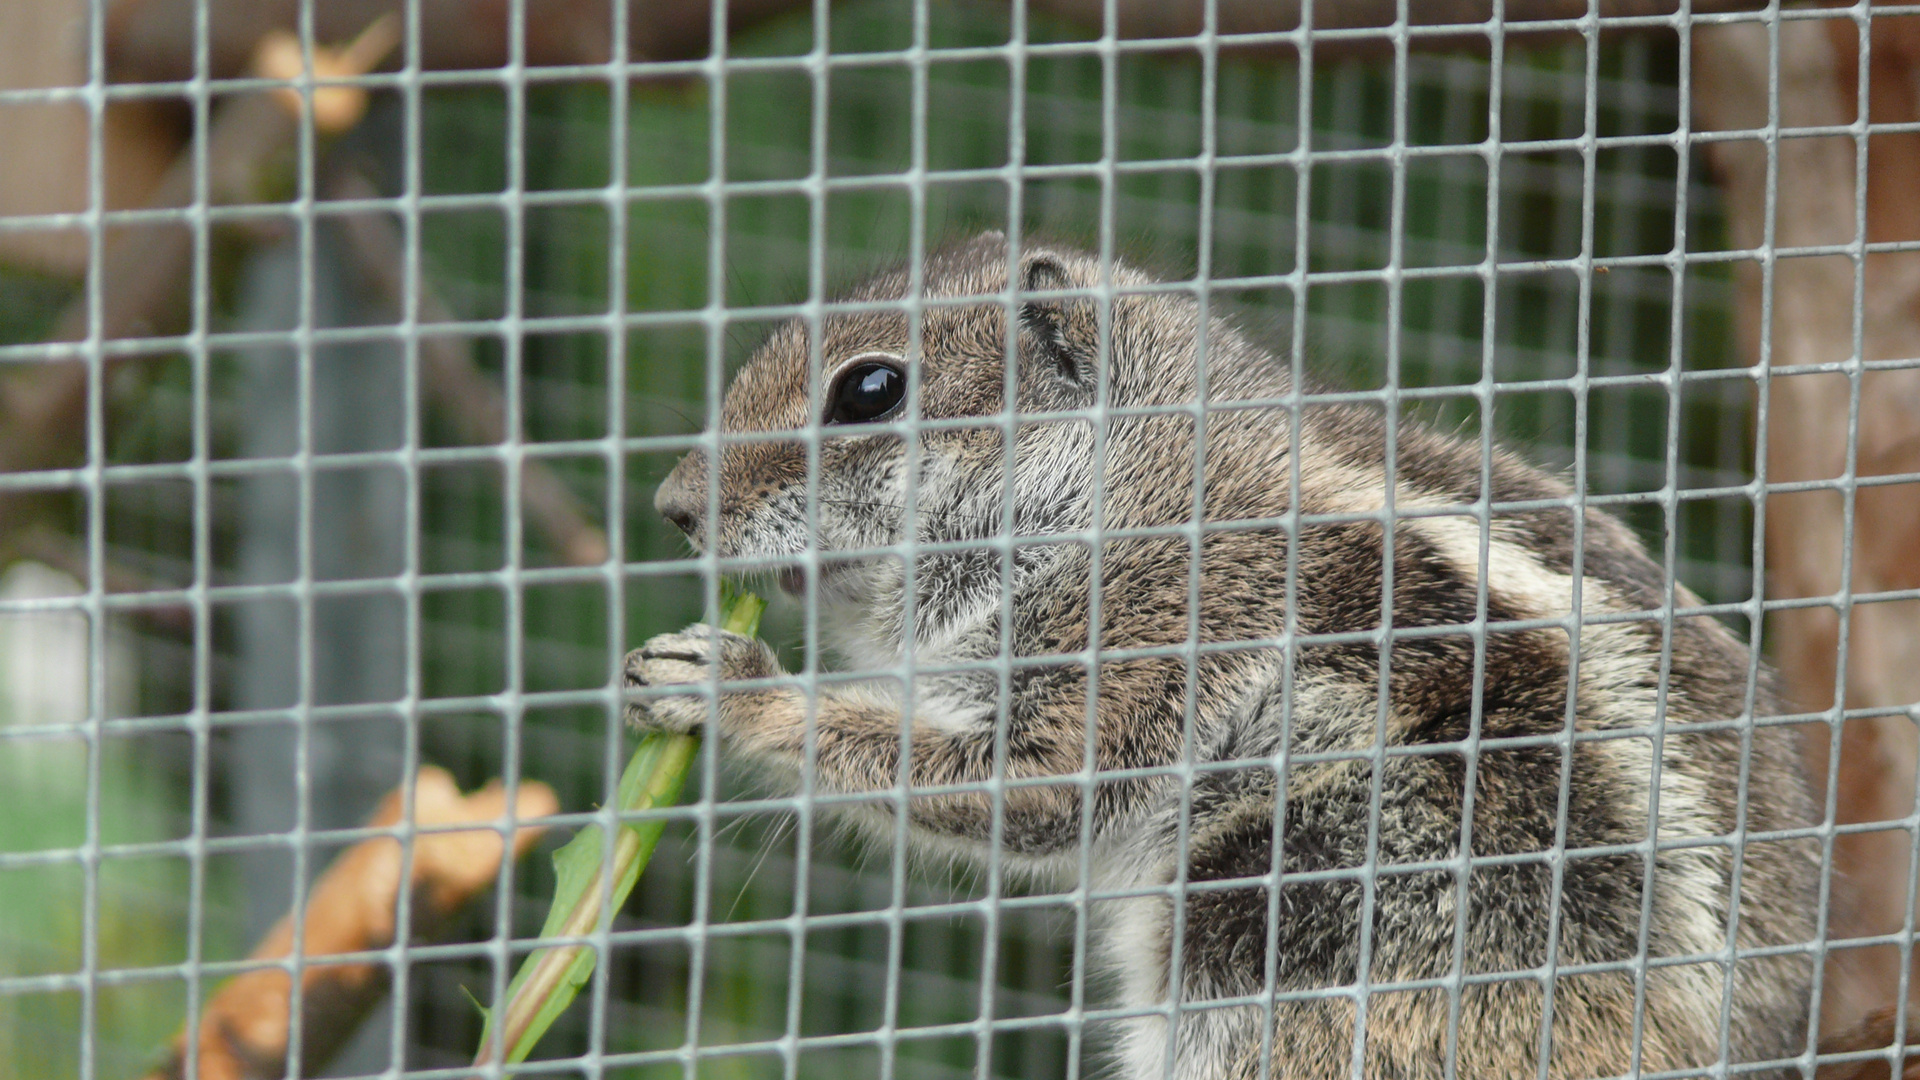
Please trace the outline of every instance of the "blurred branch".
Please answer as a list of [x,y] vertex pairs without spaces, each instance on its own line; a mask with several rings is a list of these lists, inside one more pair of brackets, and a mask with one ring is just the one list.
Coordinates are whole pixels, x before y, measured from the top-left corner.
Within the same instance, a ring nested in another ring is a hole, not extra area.
[[[183,322],[185,289],[194,279],[195,228],[183,220],[139,225],[118,231],[105,247],[93,284],[61,314],[49,342],[111,341],[161,334]],[[150,209],[170,209],[264,199],[299,130],[301,101],[258,92],[224,99],[205,136],[203,191],[200,164],[191,145],[179,154],[148,203]],[[89,363],[68,351],[53,351],[43,362],[17,366],[0,379],[0,475],[61,468],[85,457],[89,424]],[[0,560],[14,546],[8,534],[35,521],[33,501],[41,492],[16,487],[0,489]],[[393,42],[390,19],[357,26],[361,34],[343,55],[365,67],[379,61]],[[124,354],[103,361],[100,384],[127,359]]]
[[[49,340],[57,344],[88,340],[92,330],[101,342],[162,333],[182,321],[184,290],[193,279],[194,231],[187,222],[141,225],[120,230],[107,245],[97,273],[98,310],[85,290],[61,316]],[[69,351],[32,364],[12,365],[0,379],[0,475],[73,466],[85,456],[89,423],[89,364]],[[295,117],[268,95],[254,94],[230,98],[218,110],[206,136],[206,202],[225,202],[257,193],[271,165],[292,146],[297,124]],[[190,148],[178,156],[148,205],[153,208],[183,208],[196,202],[195,159]],[[11,545],[6,534],[35,519],[33,503],[39,492],[13,487],[0,489],[0,559]],[[128,359],[123,355],[105,361],[100,380],[103,391],[109,373]]]
[[[454,322],[454,315],[423,275],[416,277],[419,325],[418,348],[423,372],[422,387],[469,443],[496,446],[507,441],[510,433],[505,399],[501,392],[477,367],[468,339],[430,330],[432,324]],[[531,520],[570,565],[597,565],[605,561],[610,551],[604,531],[590,522],[587,508],[546,464],[536,459],[521,459],[521,498]],[[391,217],[383,213],[359,213],[342,219],[351,254],[362,279],[399,318],[406,310],[405,250],[403,238]],[[380,197],[373,184],[358,173],[348,172],[334,186],[334,196],[344,199],[370,199]]]
[[[0,217],[83,213],[90,208],[94,195],[90,165],[97,152],[105,162],[99,194],[108,210],[121,210],[144,206],[176,156],[182,131],[177,103],[154,99],[108,99],[96,114],[82,100],[32,102],[18,97],[0,110],[0,146],[9,148],[0,171]],[[49,90],[87,85],[89,70],[85,31],[94,12],[90,0],[8,0],[0,5],[0,91]],[[10,228],[0,229],[0,262],[70,280],[84,275],[91,243],[84,228]]]
[[[184,321],[186,287],[194,280],[194,230],[184,221],[129,227],[116,235],[101,259],[98,312],[85,294],[64,311],[49,341],[117,340],[166,333]],[[264,200],[299,132],[300,98],[274,93],[229,97],[216,113],[206,139],[206,190],[199,193],[193,148],[182,150],[149,203],[153,209]],[[43,362],[19,367],[0,378],[0,475],[67,467],[84,458],[88,425],[88,362],[57,355]],[[508,436],[504,399],[475,367],[468,343],[448,336],[427,336],[420,341],[426,389],[470,442],[498,444]],[[523,499],[533,520],[569,564],[588,565],[603,562],[609,552],[604,532],[589,522],[584,506],[543,463],[528,460],[522,468]],[[362,273],[396,313],[405,308],[399,233],[385,215],[363,214],[345,218],[345,229]],[[322,76],[369,70],[398,42],[398,17],[376,11],[344,49],[315,51],[314,66]],[[0,563],[21,552],[23,531],[39,519],[34,500],[45,493],[26,488],[0,488]],[[253,63],[274,78],[297,77],[302,51],[283,33],[269,29],[254,45]],[[366,93],[350,89],[351,100],[315,94],[315,123],[337,131],[359,120]],[[453,316],[431,288],[421,283],[421,321],[450,322]],[[106,360],[100,382],[129,358],[123,354]],[[364,180],[348,197],[378,197]]]
[[[120,0],[111,9],[107,36],[109,75],[119,81],[185,80],[194,77],[196,10],[201,0]],[[510,62],[510,0],[420,0],[419,62],[428,70],[494,69]],[[524,0],[524,62],[537,66],[606,63],[612,55],[613,0]],[[673,3],[627,3],[628,55],[637,60],[671,61],[703,57],[711,52],[712,3],[686,0]],[[208,0],[210,76],[227,77],[244,71],[254,42],[270,30],[293,30],[298,26],[299,0]],[[1460,26],[1461,33],[1413,38],[1418,48],[1484,47],[1495,0],[1409,0],[1410,21],[1418,27]],[[1120,38],[1189,37],[1202,32],[1207,5],[1201,0],[1117,0],[1115,10]],[[1389,44],[1385,32],[1397,19],[1398,0],[1321,0],[1312,10],[1316,29],[1383,29],[1376,39],[1316,44],[1316,51],[1377,51]],[[1217,28],[1221,34],[1267,34],[1298,28],[1303,0],[1217,0]],[[318,40],[341,40],[383,13],[404,11],[399,0],[333,0],[311,6]],[[1588,0],[1506,0],[1507,34],[1527,34],[1529,22],[1582,19],[1588,12]],[[811,9],[810,0],[727,0],[726,17],[730,31],[741,31],[780,15]],[[1030,0],[1029,9],[1095,27],[1101,27],[1107,0]],[[1667,16],[1680,10],[1679,0],[1597,0],[1600,18]],[[1763,10],[1759,0],[1692,0],[1695,13]]]
[[[196,14],[204,5],[208,19],[209,75],[220,79],[246,71],[255,42],[269,32],[298,30],[301,0],[119,0],[111,6],[106,30],[109,76],[117,81],[171,81],[195,77]],[[420,64],[430,70],[502,68],[513,58],[513,0],[418,0]],[[609,0],[523,0],[525,16],[520,35],[525,63],[535,66],[605,63],[609,58],[614,9]],[[682,0],[670,3],[629,3],[629,49],[637,59],[676,59],[707,54],[713,17],[710,3]],[[383,14],[405,14],[408,5],[398,0],[329,0],[311,5],[314,37],[319,41],[345,40]],[[727,0],[728,25],[741,29],[788,11],[808,8],[805,0]]]
[[[1761,384],[1768,483],[1820,482],[1819,489],[1770,495],[1764,504],[1769,599],[1835,597],[1832,604],[1777,611],[1767,629],[1789,701],[1800,711],[1909,706],[1920,699],[1920,601],[1858,601],[1859,595],[1920,587],[1920,367],[1859,371],[1857,390],[1848,372],[1773,375]],[[1862,268],[1846,255],[1740,262],[1740,323],[1749,357],[1772,368],[1920,357],[1920,252],[1867,254]],[[1836,836],[1837,906],[1830,933],[1836,938],[1900,932],[1907,915],[1911,837],[1895,825],[1912,813],[1920,741],[1908,715],[1888,715],[1808,726],[1807,755],[1818,793],[1831,780],[1838,824],[1887,820],[1889,829]],[[1765,25],[1702,28],[1695,36],[1694,103],[1702,127],[1721,131],[1769,128],[1769,84],[1777,69],[1780,129],[1854,123],[1859,91],[1857,23],[1783,23],[1774,54]],[[1710,142],[1708,146],[1725,195],[1734,245],[1741,248],[1847,245],[1857,241],[1856,138],[1782,138]],[[1920,240],[1920,204],[1912,199],[1913,178],[1920,175],[1920,136],[1910,128],[1869,135],[1864,214],[1868,242]],[[1920,117],[1920,19],[1877,18],[1871,21],[1870,122],[1909,124]],[[1901,968],[1898,948],[1835,949],[1829,964],[1822,1031],[1842,1030],[1898,998]],[[1831,736],[1840,736],[1837,774],[1829,777]],[[1914,479],[1856,487],[1854,480],[1876,476]]]
[[[387,966],[370,962],[321,963],[317,957],[384,949],[395,943],[405,853],[400,839],[384,837],[364,841],[343,852],[314,884],[307,901],[303,928],[299,1018],[292,1015],[292,978],[286,967],[272,966],[246,972],[224,982],[201,1010],[196,1080],[276,1080],[286,1074],[290,1029],[299,1023],[301,1075],[315,1075],[352,1036],[363,1016],[389,988]],[[462,796],[446,770],[427,766],[417,774],[411,828],[473,825],[472,829],[411,835],[410,928],[412,939],[429,941],[446,936],[456,915],[473,897],[497,881],[505,858],[522,856],[545,830],[525,825],[515,831],[510,856],[502,837],[509,810],[505,788],[496,779],[470,796]],[[523,822],[557,813],[558,801],[546,784],[521,782],[511,809],[512,820]],[[249,958],[278,962],[293,955],[294,934],[291,913],[270,931]],[[402,824],[405,807],[401,789],[388,794],[368,824],[378,829]],[[181,1034],[168,1059],[147,1080],[177,1080],[186,1075],[186,1035]]]

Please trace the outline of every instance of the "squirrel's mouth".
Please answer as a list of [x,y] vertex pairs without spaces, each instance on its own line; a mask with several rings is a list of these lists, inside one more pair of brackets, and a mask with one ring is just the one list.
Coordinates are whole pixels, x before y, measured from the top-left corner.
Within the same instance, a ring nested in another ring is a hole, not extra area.
[[[829,561],[823,560],[818,564],[816,593],[823,599],[843,596],[852,591],[862,565],[859,560]],[[778,583],[783,592],[797,599],[804,599],[807,594],[807,568],[803,566],[787,566],[778,572]]]

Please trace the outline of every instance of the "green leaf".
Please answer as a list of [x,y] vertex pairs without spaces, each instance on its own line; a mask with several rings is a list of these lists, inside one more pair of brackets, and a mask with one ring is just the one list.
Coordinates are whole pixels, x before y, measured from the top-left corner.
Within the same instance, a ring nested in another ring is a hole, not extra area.
[[[603,876],[610,863],[602,854],[602,829],[591,825],[555,853],[556,891],[541,937],[583,937],[602,931],[625,902],[655,848],[666,822],[650,820],[619,826],[610,862],[613,879],[608,887]],[[493,1061],[496,1024],[508,1042],[503,1060],[510,1064],[524,1061],[534,1046],[590,980],[597,954],[586,945],[565,945],[538,950],[528,956],[509,985],[503,1006],[489,1015],[475,1064]],[[676,802],[698,751],[699,740],[693,736],[655,732],[644,735],[620,778],[616,806],[623,814],[669,805]],[[765,599],[724,588],[720,627],[749,636],[756,636]]]

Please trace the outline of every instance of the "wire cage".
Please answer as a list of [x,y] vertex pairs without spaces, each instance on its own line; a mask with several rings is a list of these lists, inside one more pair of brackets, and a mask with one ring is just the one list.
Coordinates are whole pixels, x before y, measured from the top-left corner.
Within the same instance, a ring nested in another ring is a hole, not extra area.
[[[184,67],[138,61],[139,4],[74,0],[55,38],[77,79],[0,78],[0,172],[16,169],[36,115],[84,134],[62,208],[1,207],[0,378],[80,371],[77,423],[37,458],[1,450],[0,675],[0,1075],[142,1076],[223,979],[287,963],[246,957],[335,855],[361,840],[378,799],[433,764],[460,783],[550,784],[563,811],[546,839],[429,942],[402,940],[364,956],[393,989],[331,1065],[301,1060],[302,1035],[261,1075],[465,1076],[490,1005],[536,941],[555,878],[544,854],[607,806],[628,747],[620,675],[626,649],[709,614],[718,576],[651,507],[652,491],[686,450],[710,445],[725,379],[778,322],[816,319],[841,284],[983,229],[1067,239],[1186,284],[1276,350],[1298,343],[1326,384],[1462,434],[1486,430],[1631,525],[1664,568],[1744,640],[1762,642],[1763,615],[1795,604],[1768,591],[1768,363],[1838,378],[1841,461],[1789,491],[1833,493],[1844,527],[1824,605],[1843,627],[1825,646],[1828,698],[1795,702],[1834,737],[1809,758],[1840,776],[1846,723],[1906,723],[1916,695],[1862,699],[1847,675],[1852,605],[1877,603],[1909,625],[1914,581],[1854,582],[1855,491],[1911,505],[1915,465],[1864,464],[1857,447],[1875,376],[1904,377],[1914,364],[1873,345],[1869,256],[1903,257],[1911,239],[1869,228],[1868,138],[1912,136],[1869,111],[1868,45],[1908,9],[1572,4],[1516,31],[1498,11],[1454,18],[1413,0],[1349,18],[1310,2],[1284,26],[1237,34],[1229,2],[1192,4],[1196,22],[1134,27],[1135,5],[943,0],[718,4],[686,59],[632,45],[646,6],[503,3],[499,59],[439,64],[427,39],[447,5],[397,3],[396,44],[362,73],[312,74],[337,22],[364,26],[390,5],[159,5]],[[1097,1075],[1103,983],[1088,950],[1083,897],[848,839],[829,812],[707,752],[630,903],[593,942],[602,963],[525,1069],[548,1076],[1015,1077]],[[1845,236],[1748,235],[1707,157],[1718,136],[1700,125],[1700,36],[1726,29],[1771,41],[1756,121],[1730,125],[1769,156],[1762,221],[1793,196],[1838,196]],[[1838,142],[1858,177],[1822,193],[1779,180],[1795,141],[1781,41],[1807,26],[1852,50],[1833,81],[1848,112],[1798,133]],[[1771,269],[1798,256],[1844,263],[1838,352],[1770,359],[1785,316]],[[122,198],[112,125],[134,108],[175,141],[176,201]],[[178,249],[165,302],[119,323],[111,253],[167,234]],[[1830,789],[1818,836],[1828,872],[1853,838],[1914,835],[1910,754],[1869,828],[1848,832],[1848,798]],[[250,101],[298,119],[235,196],[216,124]],[[1912,934],[1910,859],[1883,864],[1893,914],[1864,941],[1896,956],[1885,1002],[1902,999]],[[804,603],[775,604],[763,632],[796,672],[822,670]],[[227,56],[279,17],[306,67],[279,78]],[[596,62],[540,60],[558,13],[582,10]],[[365,115],[329,129],[322,94],[363,91]],[[79,252],[66,264],[19,254],[43,241]]]

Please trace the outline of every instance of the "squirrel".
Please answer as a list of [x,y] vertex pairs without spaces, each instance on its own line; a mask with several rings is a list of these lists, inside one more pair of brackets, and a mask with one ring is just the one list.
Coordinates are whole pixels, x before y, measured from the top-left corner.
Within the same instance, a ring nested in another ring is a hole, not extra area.
[[920,849],[985,857],[1084,893],[1115,988],[1113,1054],[1124,1077],[1463,1078],[1603,1077],[1767,1063],[1792,1076],[1806,1047],[1818,868],[1815,811],[1789,729],[1752,722],[1778,709],[1745,646],[1667,575],[1623,524],[1520,458],[1294,381],[1290,365],[1178,286],[1063,244],[1013,244],[992,232],[864,281],[819,316],[779,327],[735,376],[723,402],[719,464],[695,448],[659,487],[654,505],[702,551],[778,573],[783,588],[817,604],[819,630],[852,672],[828,681],[788,677],[765,643],[702,625],[652,638],[624,663],[630,722],[680,732],[712,727],[726,752],[824,792],[868,795],[855,814],[890,834],[900,813]]

